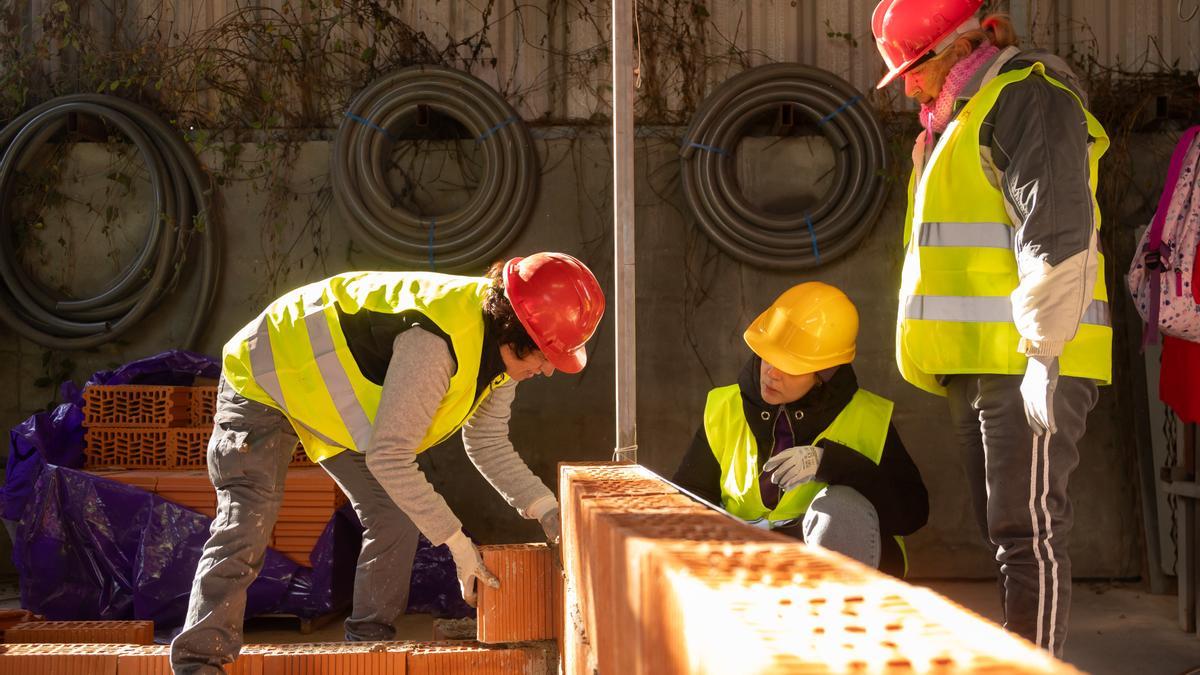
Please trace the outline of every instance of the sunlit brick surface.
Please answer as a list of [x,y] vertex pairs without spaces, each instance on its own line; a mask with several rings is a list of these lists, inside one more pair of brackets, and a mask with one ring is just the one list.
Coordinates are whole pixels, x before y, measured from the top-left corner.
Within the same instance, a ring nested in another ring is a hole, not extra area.
[[[837,554],[741,523],[688,500],[645,470],[630,466],[560,466],[560,490],[564,506],[564,553],[568,560],[567,632],[562,641],[565,673],[585,673],[593,660],[602,674],[720,673],[1072,673],[1076,671],[1032,645],[930,591],[908,585]],[[572,635],[573,622],[583,630]]]
[[479,641],[485,643],[499,643],[555,639],[562,605],[561,592],[561,570],[555,558],[555,554],[546,544],[520,544],[499,546],[481,546],[480,550],[485,566],[500,580],[500,589],[494,589],[484,584],[479,587],[477,624]]
[[533,647],[491,647],[475,643],[455,643],[416,645],[408,652],[407,674],[412,675],[517,675],[546,673],[548,668],[546,650]]

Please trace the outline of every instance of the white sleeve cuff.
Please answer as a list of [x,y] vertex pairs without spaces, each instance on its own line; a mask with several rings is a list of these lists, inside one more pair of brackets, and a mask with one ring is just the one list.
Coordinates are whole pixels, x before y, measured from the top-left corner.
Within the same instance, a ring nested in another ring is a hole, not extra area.
[[525,517],[529,519],[538,520],[547,513],[554,509],[559,507],[558,502],[552,494],[546,494],[534,501],[530,506],[525,509]]

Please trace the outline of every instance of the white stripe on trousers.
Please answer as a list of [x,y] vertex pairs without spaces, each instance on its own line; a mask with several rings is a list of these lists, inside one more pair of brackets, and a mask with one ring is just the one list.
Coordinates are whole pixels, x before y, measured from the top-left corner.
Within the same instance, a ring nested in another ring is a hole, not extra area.
[[1038,566],[1038,609],[1036,629],[1036,641],[1039,646],[1043,646],[1043,629],[1045,622],[1045,604],[1046,600],[1045,575],[1045,564],[1039,544],[1041,531],[1036,507],[1040,505],[1045,524],[1046,534],[1045,542],[1046,554],[1051,564],[1051,588],[1048,632],[1045,642],[1047,651],[1054,652],[1055,632],[1057,618],[1058,566],[1050,540],[1053,536],[1051,518],[1047,504],[1049,485],[1049,445],[1051,434],[1047,433],[1041,436],[1042,489],[1040,498],[1037,497],[1037,478],[1039,447],[1037,435],[1033,437],[1031,451],[1030,497],[1029,506],[1033,531],[1033,547]]
[[1049,444],[1052,433],[1046,433],[1043,437],[1043,486],[1041,500],[1042,511],[1045,519],[1046,533],[1046,538],[1045,542],[1046,552],[1051,564],[1051,570],[1050,619],[1048,631],[1048,651],[1053,654],[1055,647],[1058,589],[1059,584],[1058,573],[1058,564],[1054,554],[1051,542],[1053,536],[1051,516],[1049,512],[1047,504],[1049,485]]
[[1031,453],[1030,487],[1029,508],[1033,533],[1033,549],[1038,568],[1038,606],[1035,639],[1040,647],[1043,627],[1045,588],[1045,570],[1043,558],[1038,543],[1040,536],[1040,528],[1036,511],[1036,499],[1038,456],[1038,436],[1034,435],[1032,440]]

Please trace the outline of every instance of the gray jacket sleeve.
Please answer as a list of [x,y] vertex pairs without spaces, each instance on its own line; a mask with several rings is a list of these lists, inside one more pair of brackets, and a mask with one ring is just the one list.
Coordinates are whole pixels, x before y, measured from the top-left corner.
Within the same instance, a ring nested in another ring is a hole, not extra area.
[[1098,262],[1094,201],[1089,184],[1088,150],[1090,139],[1083,111],[1074,96],[1039,76],[1033,75],[1004,89],[989,120],[992,124],[991,155],[1009,215],[1017,228],[1015,246],[1020,282],[1011,297],[1015,322],[1022,337],[1019,350],[1028,355],[1058,356],[1067,342],[1073,338],[1093,293]]
[[427,431],[438,407],[448,389],[455,364],[445,340],[414,326],[396,337],[383,386],[372,437],[366,453],[366,466],[389,495],[433,545],[439,545],[462,528],[461,524],[446,502],[434,489],[416,463],[416,450]]
[[462,438],[468,456],[480,472],[505,500],[525,518],[537,519],[558,505],[554,495],[528,467],[515,450],[509,438],[509,420],[517,386],[515,380],[495,389],[479,407],[463,427]]

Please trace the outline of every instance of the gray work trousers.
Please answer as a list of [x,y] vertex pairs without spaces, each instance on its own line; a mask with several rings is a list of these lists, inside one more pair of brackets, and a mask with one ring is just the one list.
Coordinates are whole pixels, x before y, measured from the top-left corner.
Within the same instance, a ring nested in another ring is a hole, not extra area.
[[[183,630],[171,643],[171,663],[176,674],[216,674],[235,659],[240,651],[247,590],[262,568],[265,551],[282,503],[286,473],[297,438],[285,416],[277,410],[240,396],[221,378],[214,427],[207,451],[208,471],[217,493],[217,512],[196,570]],[[394,619],[405,610],[418,532],[406,515],[398,508],[366,468],[364,455],[349,450],[320,463],[346,494],[365,528],[355,576],[352,613],[345,623],[347,640],[386,640],[394,638]]]
[[872,567],[879,568],[881,553],[881,538],[878,514],[869,500],[858,491],[848,486],[830,485],[820,491],[810,504],[803,518],[803,538],[807,544],[819,546],[840,553]]
[[1066,639],[1071,598],[1071,565],[1068,548],[1074,513],[1068,493],[1068,480],[1079,461],[1078,442],[1085,432],[1087,415],[1097,402],[1097,387],[1091,380],[1069,377],[1060,378],[1054,398],[1056,433],[1035,437],[1027,422],[1020,390],[1021,376],[982,375],[955,375],[947,383],[951,420],[962,448],[976,519],[998,562],[1006,628],[1060,657]]

